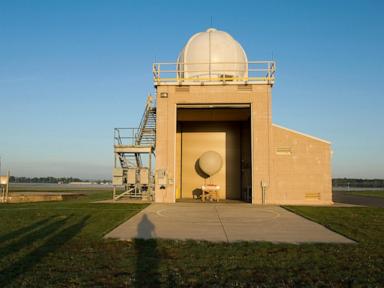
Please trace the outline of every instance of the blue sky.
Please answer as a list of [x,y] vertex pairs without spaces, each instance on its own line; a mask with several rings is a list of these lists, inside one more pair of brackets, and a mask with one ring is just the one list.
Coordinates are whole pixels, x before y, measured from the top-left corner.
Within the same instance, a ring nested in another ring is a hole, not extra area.
[[273,90],[273,122],[306,133],[330,140],[333,146],[333,176],[341,177],[384,178],[384,32],[383,1],[216,1],[124,1],[36,0],[30,1],[0,0],[0,155],[3,161],[3,171],[9,167],[16,176],[77,176],[85,178],[110,178],[113,161],[112,136],[114,127],[136,127],[142,113],[147,93],[153,90],[151,79],[151,66],[154,61],[175,61],[179,52],[190,36],[209,27],[212,18],[214,27],[228,32],[242,44],[250,60],[276,60],[278,69],[276,83]]

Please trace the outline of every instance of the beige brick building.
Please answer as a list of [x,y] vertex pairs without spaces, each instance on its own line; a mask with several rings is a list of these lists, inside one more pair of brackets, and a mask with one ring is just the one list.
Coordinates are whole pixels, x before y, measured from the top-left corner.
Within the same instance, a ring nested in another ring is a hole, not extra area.
[[[225,32],[214,29],[208,29],[191,37],[180,54],[177,63],[154,63],[155,84],[157,91],[156,142],[156,167],[155,202],[173,203],[179,199],[194,199],[201,193],[201,187],[208,181],[220,186],[219,195],[220,199],[240,200],[258,204],[332,204],[331,173],[331,147],[329,142],[272,123],[271,100],[274,81],[275,63],[271,61],[249,61],[241,45]],[[201,174],[198,165],[199,157],[206,151],[217,151],[223,159],[223,167],[219,172],[208,179]]]

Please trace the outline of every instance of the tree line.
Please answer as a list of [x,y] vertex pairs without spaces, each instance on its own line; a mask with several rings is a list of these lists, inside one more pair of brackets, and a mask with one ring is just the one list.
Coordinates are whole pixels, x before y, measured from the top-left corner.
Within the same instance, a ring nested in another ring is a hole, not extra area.
[[368,179],[348,178],[334,178],[332,181],[333,187],[350,187],[369,188],[384,188],[384,179]]
[[22,177],[10,176],[10,182],[13,183],[49,183],[56,184],[60,183],[67,184],[71,182],[84,182],[81,179],[73,177],[59,177],[61,178],[53,177]]
[[91,182],[97,184],[102,184],[109,183],[112,181],[110,180],[86,180],[75,177],[24,177],[10,176],[10,182],[13,183],[38,183],[59,184],[68,184],[72,182]]

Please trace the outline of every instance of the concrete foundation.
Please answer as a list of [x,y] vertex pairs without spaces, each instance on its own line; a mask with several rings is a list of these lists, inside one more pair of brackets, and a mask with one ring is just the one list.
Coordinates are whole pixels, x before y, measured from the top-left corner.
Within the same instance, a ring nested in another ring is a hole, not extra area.
[[62,201],[64,200],[75,199],[84,195],[85,194],[71,193],[60,194],[56,193],[19,193],[13,193],[11,194],[10,194],[6,202],[7,203],[16,203],[37,202],[59,201]]
[[135,238],[149,239],[156,238],[183,240],[191,239],[218,242],[257,241],[263,241],[279,243],[355,243],[355,242],[320,225],[277,206],[261,206],[246,204],[203,204],[177,203],[172,205],[168,204],[153,204],[148,207],[109,233],[104,237],[130,241]]

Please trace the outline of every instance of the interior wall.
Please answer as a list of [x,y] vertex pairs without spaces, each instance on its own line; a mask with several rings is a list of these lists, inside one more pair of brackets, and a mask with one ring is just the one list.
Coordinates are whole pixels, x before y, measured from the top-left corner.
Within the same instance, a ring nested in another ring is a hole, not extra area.
[[[181,198],[192,198],[201,194],[201,186],[206,183],[218,184],[221,188],[219,194],[220,199],[241,199],[241,128],[239,122],[203,122],[191,121],[189,122],[178,122],[178,127],[176,141],[177,182],[176,191],[180,189]],[[224,163],[222,169],[215,175],[209,179],[205,179],[198,168],[198,158],[205,152],[210,150],[218,152],[222,156]]]

